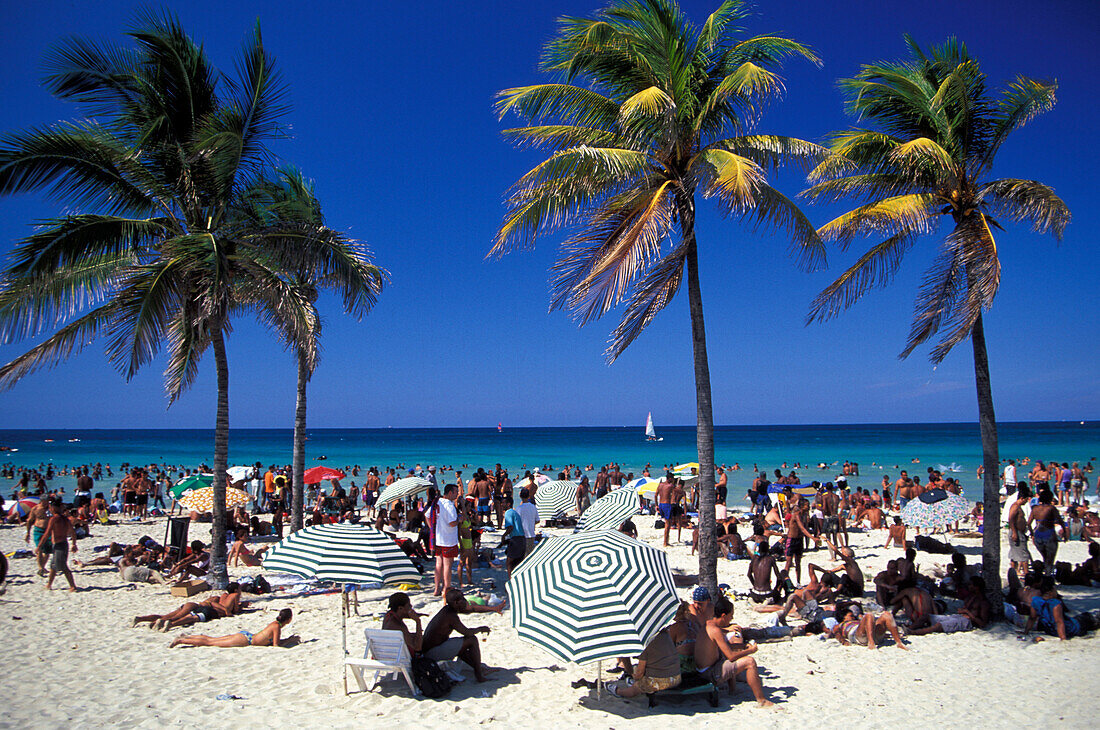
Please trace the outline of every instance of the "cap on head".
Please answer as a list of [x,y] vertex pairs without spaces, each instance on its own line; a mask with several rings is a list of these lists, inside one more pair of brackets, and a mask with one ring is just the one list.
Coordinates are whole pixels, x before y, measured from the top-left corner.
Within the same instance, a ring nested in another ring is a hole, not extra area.
[[692,597],[693,602],[700,603],[710,602],[712,599],[710,592],[705,586],[698,586],[693,590]]

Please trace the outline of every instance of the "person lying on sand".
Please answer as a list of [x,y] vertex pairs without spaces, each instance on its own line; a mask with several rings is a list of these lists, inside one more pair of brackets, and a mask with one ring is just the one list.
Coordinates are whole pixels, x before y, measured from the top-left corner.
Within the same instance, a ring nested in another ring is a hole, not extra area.
[[[490,634],[489,626],[481,626],[473,629],[465,627],[458,615],[464,613],[476,612],[459,589],[451,588],[445,594],[446,603],[430,621],[424,632],[422,642],[422,654],[435,661],[446,661],[458,658],[472,668],[477,682],[484,682],[493,670],[481,662],[480,644],[476,633]],[[451,633],[458,633],[458,637],[452,637]]]
[[184,646],[242,647],[251,646],[279,646],[281,639],[281,629],[290,623],[292,619],[292,612],[290,608],[284,608],[279,613],[276,619],[255,634],[243,630],[233,634],[219,637],[213,637],[205,635],[185,635],[178,637],[172,641],[169,647]]
[[888,612],[883,612],[877,617],[872,613],[864,613],[858,604],[853,603],[848,606],[840,622],[826,634],[838,640],[843,645],[851,644],[868,647],[873,650],[882,642],[888,629],[899,649],[908,650],[903,640],[893,616]]
[[[756,661],[752,656],[758,649],[756,642],[745,643],[741,638],[739,627],[731,627],[733,605],[726,597],[720,595],[717,600],[704,604],[705,630],[699,634],[696,641],[695,660],[699,673],[717,686],[726,685],[732,694],[736,689],[737,679],[740,675],[749,686],[760,707],[768,707],[774,704],[765,697]],[[727,632],[732,628],[733,641],[727,637]]]
[[165,631],[174,628],[187,626],[200,622],[205,622],[238,614],[250,604],[241,600],[241,591],[238,583],[234,582],[229,584],[222,596],[213,596],[200,603],[188,602],[168,614],[138,616],[133,619],[132,628],[148,621],[151,629]]
[[132,558],[124,554],[119,560],[118,564],[118,568],[121,579],[125,582],[138,583],[143,583],[162,584],[166,581],[160,573],[148,567],[139,564]]
[[[782,608],[767,606],[757,609],[763,612],[779,610],[776,621],[780,625],[785,625],[787,616],[792,609],[797,610],[801,618],[810,623],[823,619],[825,606],[835,595],[835,589],[838,581],[833,573],[825,571],[811,564],[809,568],[810,583],[793,591]],[[816,574],[818,571],[823,572],[819,579]]]
[[1063,641],[1076,636],[1083,636],[1097,626],[1096,618],[1088,612],[1083,612],[1071,617],[1063,601],[1056,590],[1054,577],[1047,575],[1042,578],[1039,585],[1039,595],[1032,598],[1029,614],[1023,634],[1025,638],[1036,625],[1044,632],[1053,636],[1057,636]]

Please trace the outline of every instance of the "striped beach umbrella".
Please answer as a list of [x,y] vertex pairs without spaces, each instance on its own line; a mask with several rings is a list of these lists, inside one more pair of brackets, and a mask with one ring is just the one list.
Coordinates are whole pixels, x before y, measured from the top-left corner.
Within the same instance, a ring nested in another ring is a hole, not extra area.
[[547,651],[561,660],[583,664],[616,657],[638,655],[658,631],[673,621],[679,602],[665,553],[616,531],[582,531],[565,537],[550,538],[518,566],[506,586],[511,608],[512,624],[521,638]]
[[944,526],[962,519],[968,515],[972,508],[972,504],[962,496],[948,493],[943,490],[932,490],[915,499],[910,500],[901,511],[901,519],[907,526],[920,528],[931,529]]
[[268,550],[263,560],[265,570],[343,583],[373,583],[392,584],[419,581],[420,575],[410,560],[395,542],[383,533],[366,524],[338,523],[311,526],[293,533]]
[[612,491],[592,504],[583,514],[578,523],[576,531],[587,530],[617,529],[627,520],[639,512],[638,496],[635,490],[628,488],[622,488]]
[[556,518],[559,514],[565,514],[576,509],[576,494],[578,486],[576,482],[564,480],[546,482],[539,486],[534,499],[540,521],[543,521]]
[[183,495],[188,492],[212,486],[213,482],[213,474],[196,474],[189,475],[175,483],[168,491],[173,498],[178,500]]
[[[212,512],[214,504],[214,487],[205,487],[190,492],[178,500],[179,504],[186,509],[201,513]],[[226,488],[226,507],[231,508],[241,505],[245,505],[249,500],[248,494],[241,490],[233,488]]]
[[660,480],[649,477],[640,477],[631,482],[627,483],[625,487],[633,490],[640,496],[651,501],[655,499],[656,490],[660,483]]
[[419,477],[413,476],[397,480],[391,484],[383,488],[378,498],[378,503],[383,504],[402,499],[426,491],[432,486],[432,482],[426,479]]

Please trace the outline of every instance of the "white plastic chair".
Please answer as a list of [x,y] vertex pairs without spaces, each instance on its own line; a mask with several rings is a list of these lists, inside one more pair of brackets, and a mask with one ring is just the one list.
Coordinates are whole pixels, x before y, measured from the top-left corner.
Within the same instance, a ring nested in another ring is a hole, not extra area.
[[[351,670],[362,692],[367,692],[378,684],[380,676],[393,677],[399,673],[403,676],[413,695],[419,694],[412,679],[411,658],[402,632],[397,630],[368,629],[365,632],[366,646],[363,658],[345,658],[345,666]],[[364,672],[374,670],[373,681],[369,689],[364,678]]]

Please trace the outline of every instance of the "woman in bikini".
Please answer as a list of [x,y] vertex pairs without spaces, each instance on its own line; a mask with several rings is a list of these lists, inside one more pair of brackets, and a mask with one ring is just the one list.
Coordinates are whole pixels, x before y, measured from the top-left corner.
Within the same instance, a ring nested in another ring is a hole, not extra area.
[[254,646],[279,646],[281,629],[290,623],[292,616],[292,610],[284,607],[279,613],[277,619],[255,634],[243,630],[233,634],[219,637],[213,637],[205,635],[184,635],[174,639],[169,648],[182,645],[189,646],[239,647]]

